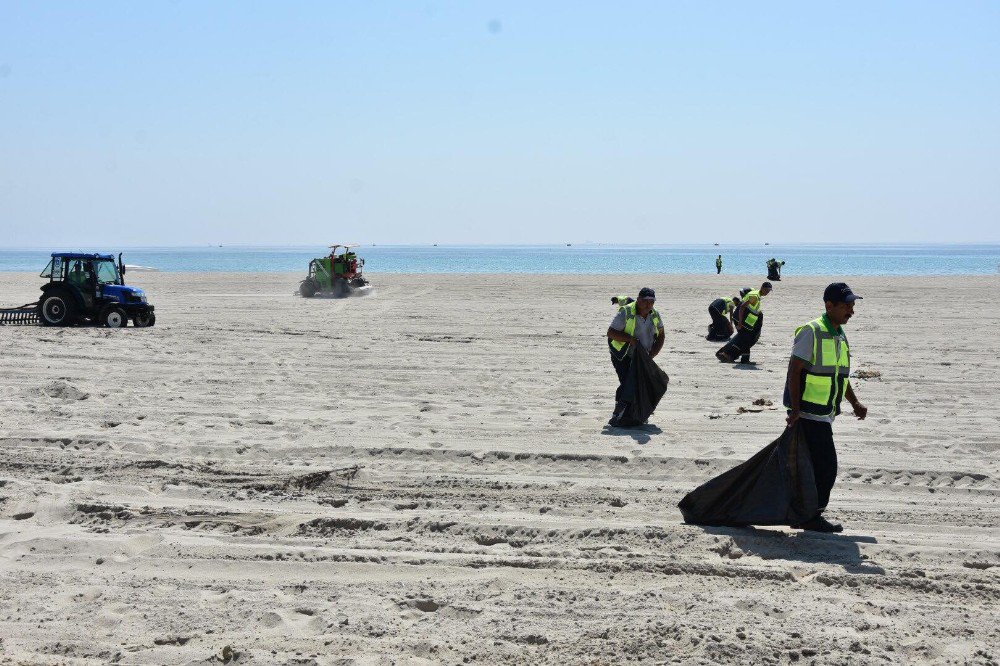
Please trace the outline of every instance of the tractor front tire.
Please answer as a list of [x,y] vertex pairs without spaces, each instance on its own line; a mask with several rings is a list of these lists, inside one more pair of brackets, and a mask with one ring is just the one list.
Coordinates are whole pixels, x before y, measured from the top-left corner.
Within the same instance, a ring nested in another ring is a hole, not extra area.
[[313,281],[309,280],[305,280],[300,284],[299,291],[301,296],[307,298],[314,296],[317,292],[317,286]]
[[122,328],[126,327],[128,323],[128,319],[127,315],[123,309],[114,305],[109,305],[102,310],[99,321],[101,326],[109,328]]
[[151,327],[155,325],[155,313],[150,312],[136,314],[133,318],[133,325],[138,328]]
[[38,313],[41,323],[45,326],[69,326],[76,322],[77,316],[77,310],[76,305],[69,294],[57,292],[44,296],[38,306]]

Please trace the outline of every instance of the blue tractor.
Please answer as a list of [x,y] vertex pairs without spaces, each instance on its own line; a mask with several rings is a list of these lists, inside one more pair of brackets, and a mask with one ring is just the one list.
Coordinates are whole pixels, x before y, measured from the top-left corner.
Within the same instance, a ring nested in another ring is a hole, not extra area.
[[130,318],[136,327],[149,327],[155,324],[154,306],[150,305],[142,289],[125,285],[124,280],[125,268],[119,253],[117,263],[113,255],[74,253],[52,253],[50,262],[39,276],[50,280],[40,288],[43,293],[35,307],[38,318],[44,326],[68,326],[86,321],[110,328],[126,327]]

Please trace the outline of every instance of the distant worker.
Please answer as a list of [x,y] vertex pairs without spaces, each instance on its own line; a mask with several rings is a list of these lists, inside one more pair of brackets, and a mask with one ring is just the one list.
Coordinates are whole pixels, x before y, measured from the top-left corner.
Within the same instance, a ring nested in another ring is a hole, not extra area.
[[632,303],[634,300],[632,297],[624,295],[619,295],[611,297],[612,304],[621,307]]
[[821,515],[828,503],[837,472],[837,459],[832,430],[832,424],[836,416],[841,413],[840,402],[846,397],[858,419],[865,419],[868,410],[857,398],[849,381],[850,367],[850,350],[843,327],[853,315],[855,301],[861,299],[844,283],[832,283],[824,291],[825,315],[797,328],[787,374],[783,402],[788,411],[786,422],[789,428],[799,421],[812,463],[818,498],[818,513],[809,520],[793,527],[820,532],[842,532],[842,526],[829,521]]
[[780,281],[781,279],[780,272],[781,268],[786,262],[782,260],[777,260],[773,257],[766,262],[768,280]]
[[759,340],[763,324],[762,299],[772,291],[773,285],[769,282],[764,282],[758,290],[751,290],[745,294],[740,305],[737,318],[737,333],[733,339],[716,353],[717,358],[723,362],[732,362],[739,356],[739,363],[750,363],[750,350]]
[[718,255],[716,261],[715,260],[715,265],[717,269],[717,274],[721,274],[722,269],[723,265],[722,254]]
[[741,302],[738,296],[718,298],[711,302],[708,309],[712,322],[708,328],[707,340],[714,341],[728,341],[734,331],[733,321],[739,308]]
[[632,345],[641,344],[651,357],[655,357],[661,350],[665,340],[665,331],[659,313],[654,309],[655,297],[655,290],[644,286],[640,291],[635,301],[622,305],[607,331],[611,359],[619,380],[619,385],[616,391],[616,400],[615,415],[620,411],[623,386],[631,366],[632,357],[629,352]]

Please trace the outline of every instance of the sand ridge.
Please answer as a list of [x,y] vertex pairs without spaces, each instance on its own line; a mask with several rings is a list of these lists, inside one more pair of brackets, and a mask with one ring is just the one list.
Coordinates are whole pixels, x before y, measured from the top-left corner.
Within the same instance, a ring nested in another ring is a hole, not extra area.
[[[1000,284],[998,277],[846,278],[864,298],[848,328],[857,371],[856,390],[871,412],[864,423],[843,416],[835,426],[841,468],[830,511],[847,529],[843,535],[815,535],[784,529],[705,529],[684,525],[675,504],[692,487],[751,455],[781,432],[783,413],[753,401],[779,402],[793,328],[819,314],[824,278],[788,276],[765,301],[766,325],[751,368],[737,368],[714,361],[715,344],[704,340],[710,300],[762,280],[739,276],[371,275],[377,293],[368,298],[303,300],[294,294],[299,274],[134,274],[129,279],[146,289],[158,312],[155,329],[0,327],[0,658],[9,663],[220,663],[226,646],[230,663],[347,664],[512,663],[994,663],[1000,660],[1000,492],[997,316],[988,305]],[[648,428],[629,431],[607,428],[615,382],[603,334],[614,313],[609,296],[655,287],[669,337],[659,361],[671,377],[670,390]],[[22,303],[38,293],[35,275],[0,274],[4,301]]]

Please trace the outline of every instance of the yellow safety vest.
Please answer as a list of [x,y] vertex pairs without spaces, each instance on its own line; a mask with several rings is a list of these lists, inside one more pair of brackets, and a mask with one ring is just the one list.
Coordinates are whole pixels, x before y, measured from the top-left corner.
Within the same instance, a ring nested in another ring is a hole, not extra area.
[[[745,325],[751,328],[756,324],[762,311],[762,297],[759,290],[752,290],[745,295],[742,302],[747,304],[748,313],[745,319]],[[750,299],[755,296],[757,300],[757,305],[756,309],[750,302]]]
[[[636,310],[637,303],[634,302],[620,309],[625,311],[626,323],[623,332],[628,335],[634,335],[637,315]],[[658,331],[663,328],[661,320],[657,311],[654,308],[649,314],[653,318],[654,328]],[[610,340],[611,345],[616,351],[620,351],[625,347],[626,343],[615,340]]]
[[[812,327],[814,343],[811,358],[803,371],[800,386],[796,388],[800,393],[800,411],[821,416],[834,416],[840,413],[840,405],[849,384],[850,364],[850,353],[848,341],[842,329],[836,331],[825,315],[795,329],[796,336],[806,327]],[[783,402],[786,408],[791,408],[790,387],[786,386]]]
[[721,297],[724,302],[724,307],[723,314],[728,314],[734,311],[735,307],[734,299],[727,297]]

